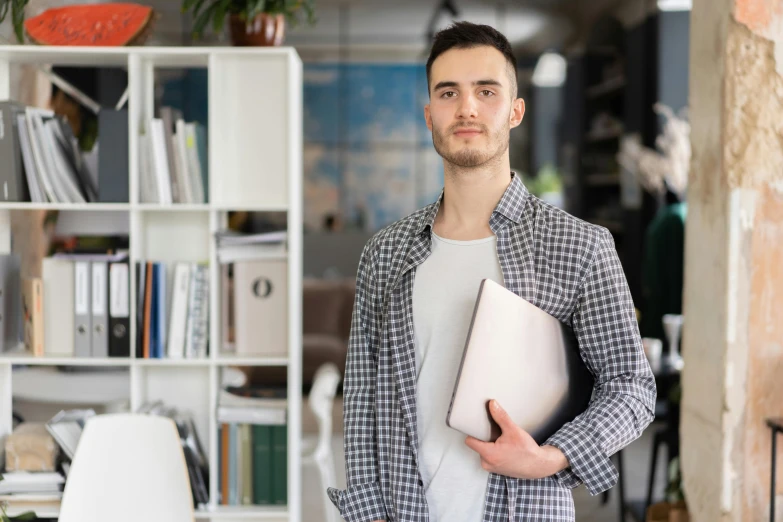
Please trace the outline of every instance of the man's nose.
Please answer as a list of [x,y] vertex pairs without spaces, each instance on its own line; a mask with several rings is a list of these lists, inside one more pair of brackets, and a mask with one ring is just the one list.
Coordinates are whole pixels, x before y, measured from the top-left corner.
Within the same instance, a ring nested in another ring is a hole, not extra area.
[[461,119],[467,119],[476,117],[477,115],[476,98],[472,95],[469,95],[461,97],[458,108],[457,117]]

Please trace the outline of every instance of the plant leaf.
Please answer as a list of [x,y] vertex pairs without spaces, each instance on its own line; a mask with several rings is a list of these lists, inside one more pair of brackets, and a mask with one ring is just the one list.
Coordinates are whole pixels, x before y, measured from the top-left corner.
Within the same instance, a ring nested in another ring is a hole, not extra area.
[[266,11],[268,6],[267,4],[272,2],[268,2],[265,0],[249,0],[248,5],[247,16],[248,20],[252,20],[256,16]]
[[192,9],[193,18],[196,18],[200,13],[203,7],[206,0],[188,0],[195,3],[192,3]]
[[219,32],[223,29],[226,15],[230,6],[231,0],[221,0],[215,14],[213,21],[213,29],[215,32]]
[[198,0],[184,0],[182,4],[182,5],[181,9],[183,13],[189,11],[194,5],[197,1]]
[[193,30],[194,36],[199,37],[202,35],[205,28],[219,5],[217,2],[213,3],[197,17],[194,23]]
[[17,40],[20,44],[24,43],[24,10],[25,6],[28,2],[28,0],[14,0],[12,7],[12,20]]
[[12,520],[17,521],[21,521],[36,520],[37,518],[35,512],[29,511],[13,517]]
[[12,0],[0,0],[0,22],[1,24],[4,20],[7,14],[10,5]]

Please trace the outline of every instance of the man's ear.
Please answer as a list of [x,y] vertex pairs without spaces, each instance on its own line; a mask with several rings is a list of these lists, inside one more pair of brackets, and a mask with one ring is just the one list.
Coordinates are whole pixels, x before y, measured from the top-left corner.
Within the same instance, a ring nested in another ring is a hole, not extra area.
[[510,128],[514,128],[520,125],[524,117],[525,111],[525,101],[521,98],[517,98],[512,102],[512,106],[510,116]]
[[424,115],[427,128],[431,131],[432,131],[432,122],[429,103],[428,104],[424,106]]

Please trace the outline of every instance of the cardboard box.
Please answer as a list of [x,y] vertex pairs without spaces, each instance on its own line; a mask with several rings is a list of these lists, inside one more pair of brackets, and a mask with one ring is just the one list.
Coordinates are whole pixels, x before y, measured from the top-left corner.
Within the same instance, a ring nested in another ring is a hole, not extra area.
[[666,502],[662,502],[651,506],[647,509],[646,518],[646,522],[689,522],[689,516],[685,502],[670,503]]

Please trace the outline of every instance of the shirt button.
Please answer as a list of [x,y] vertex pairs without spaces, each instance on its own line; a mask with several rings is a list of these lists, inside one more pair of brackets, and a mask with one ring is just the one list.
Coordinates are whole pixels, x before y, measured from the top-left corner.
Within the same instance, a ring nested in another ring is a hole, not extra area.
[[418,479],[418,483],[420,487],[423,487],[424,486],[423,481],[422,479]]

